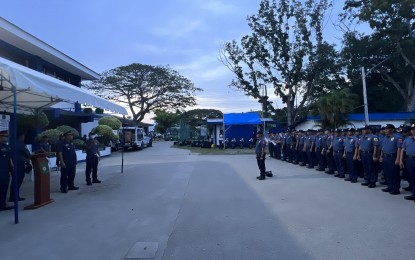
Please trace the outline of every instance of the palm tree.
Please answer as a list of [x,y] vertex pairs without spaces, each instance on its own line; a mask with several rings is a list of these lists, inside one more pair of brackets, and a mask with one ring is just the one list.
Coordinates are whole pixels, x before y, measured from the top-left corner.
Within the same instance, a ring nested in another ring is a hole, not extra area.
[[358,95],[351,93],[348,88],[340,90],[336,90],[326,95],[319,98],[314,109],[312,110],[313,115],[320,115],[320,121],[318,125],[323,128],[337,128],[349,124],[349,121],[347,119],[347,115],[352,111],[353,111],[358,101]]

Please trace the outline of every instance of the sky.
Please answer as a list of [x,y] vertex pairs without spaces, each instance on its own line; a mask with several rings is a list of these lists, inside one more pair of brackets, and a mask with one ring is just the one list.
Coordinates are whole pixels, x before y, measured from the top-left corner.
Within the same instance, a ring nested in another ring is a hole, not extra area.
[[[218,109],[225,113],[256,111],[261,109],[260,104],[240,91],[229,87],[230,82],[235,77],[218,59],[218,54],[222,44],[235,39],[239,41],[243,36],[249,34],[249,28],[246,20],[247,16],[255,14],[259,8],[260,0],[73,0],[69,1],[59,0],[14,0],[1,3],[0,16],[93,70],[99,73],[121,66],[137,63],[153,65],[167,65],[192,81],[196,87],[204,89],[197,93],[197,108]],[[325,39],[332,43],[338,43],[341,35],[329,20],[325,30]],[[334,1],[333,21],[337,20],[337,12],[341,9],[343,1]],[[284,107],[279,98],[271,95],[270,99],[279,107]],[[148,116],[144,121],[151,122]]]

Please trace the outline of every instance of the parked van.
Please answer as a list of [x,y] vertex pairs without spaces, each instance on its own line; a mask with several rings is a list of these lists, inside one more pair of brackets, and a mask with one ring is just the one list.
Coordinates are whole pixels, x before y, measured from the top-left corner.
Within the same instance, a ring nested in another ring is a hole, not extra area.
[[140,127],[123,127],[120,131],[120,141],[124,140],[124,148],[141,149],[145,148],[144,147],[144,129]]

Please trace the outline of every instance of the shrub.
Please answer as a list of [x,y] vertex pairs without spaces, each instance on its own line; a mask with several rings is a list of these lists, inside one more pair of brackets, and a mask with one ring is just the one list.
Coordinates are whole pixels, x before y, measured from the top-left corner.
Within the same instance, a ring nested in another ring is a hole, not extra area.
[[112,133],[112,128],[106,125],[98,125],[98,126],[92,129],[91,132],[97,135],[100,142],[106,145],[110,143],[110,141],[117,141],[119,137]]
[[79,132],[75,129],[71,127],[66,125],[63,125],[56,128],[56,129],[60,131],[63,134],[68,131],[71,131],[73,134],[74,139],[79,138],[80,136]]
[[41,137],[45,135],[49,137],[50,142],[55,143],[59,140],[59,136],[63,133],[62,132],[56,129],[50,129],[46,130],[37,135],[36,140],[39,141],[43,138]]
[[105,111],[101,108],[96,108],[95,111],[96,114],[103,114],[104,112]]
[[75,139],[73,140],[73,144],[74,144],[76,149],[83,149],[85,144],[83,140],[79,139]]
[[44,112],[40,112],[40,113],[34,115],[18,114],[17,117],[17,125],[18,129],[41,128],[45,128],[49,125],[49,121],[45,113]]
[[99,119],[98,124],[100,125],[104,125],[108,126],[112,128],[112,130],[119,130],[122,125],[121,121],[117,118],[113,116],[106,116]]
[[89,114],[91,114],[93,112],[92,108],[84,108],[83,112],[84,110],[84,113]]

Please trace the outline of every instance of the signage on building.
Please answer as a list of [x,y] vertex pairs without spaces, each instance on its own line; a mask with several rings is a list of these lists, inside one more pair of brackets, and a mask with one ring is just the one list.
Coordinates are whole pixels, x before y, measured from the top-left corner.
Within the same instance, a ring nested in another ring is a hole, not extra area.
[[10,130],[9,129],[10,116],[8,115],[0,114],[0,131],[6,130]]

